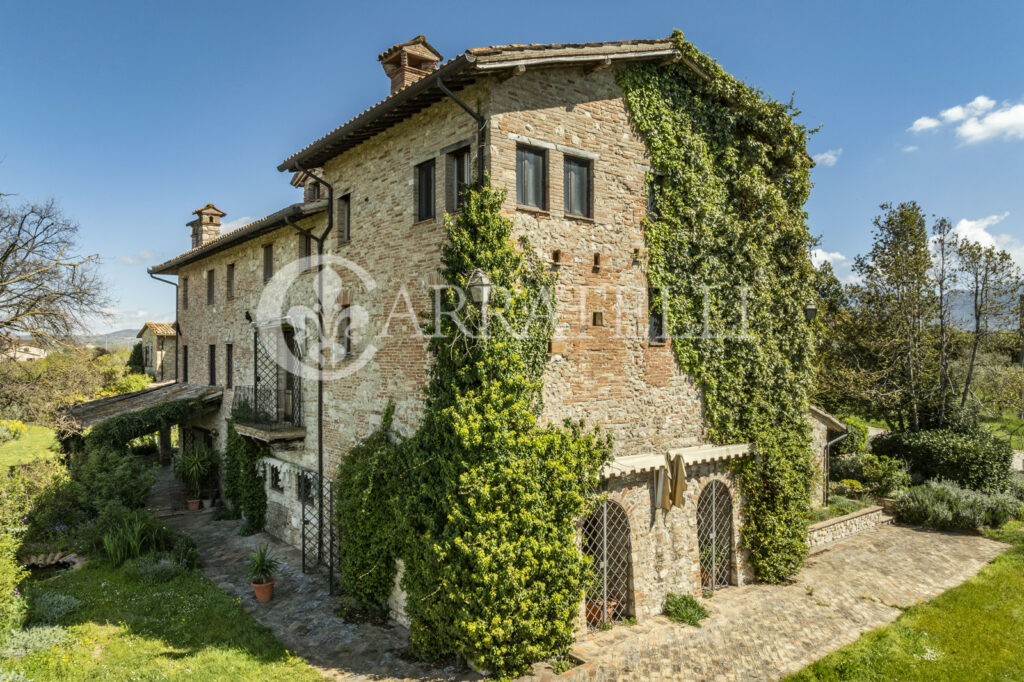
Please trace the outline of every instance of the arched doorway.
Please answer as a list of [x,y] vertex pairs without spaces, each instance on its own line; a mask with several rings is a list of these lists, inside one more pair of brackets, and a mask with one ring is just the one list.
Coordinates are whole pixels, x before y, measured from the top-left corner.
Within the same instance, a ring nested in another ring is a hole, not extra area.
[[608,622],[620,621],[633,613],[631,547],[628,517],[622,506],[615,501],[605,501],[582,523],[582,546],[584,553],[593,558],[592,568],[594,579],[588,588],[586,599],[586,614],[588,626],[596,627]]
[[732,529],[732,499],[728,487],[720,481],[714,480],[705,486],[699,497],[697,507],[697,531],[701,584],[703,592],[710,592],[730,584],[732,561],[733,534]]

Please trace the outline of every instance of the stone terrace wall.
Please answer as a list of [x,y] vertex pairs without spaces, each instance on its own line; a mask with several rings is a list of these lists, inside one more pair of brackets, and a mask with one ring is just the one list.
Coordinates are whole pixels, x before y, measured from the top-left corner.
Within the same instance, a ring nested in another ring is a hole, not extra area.
[[809,526],[807,542],[810,552],[820,551],[824,546],[863,531],[871,529],[881,525],[892,523],[892,518],[885,515],[882,506],[871,506],[846,515],[826,520]]

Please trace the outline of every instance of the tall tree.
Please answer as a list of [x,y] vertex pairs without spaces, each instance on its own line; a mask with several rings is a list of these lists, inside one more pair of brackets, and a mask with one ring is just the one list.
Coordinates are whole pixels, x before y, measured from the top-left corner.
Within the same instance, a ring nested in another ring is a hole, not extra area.
[[1007,252],[992,246],[986,246],[964,239],[957,247],[957,257],[971,307],[973,327],[970,354],[960,400],[961,409],[966,406],[970,393],[979,351],[983,348],[993,330],[1010,328],[1013,322],[1011,318],[1016,313],[1021,284],[1020,272]]
[[932,227],[933,262],[932,275],[935,282],[937,301],[937,319],[939,330],[938,350],[939,354],[939,421],[944,421],[948,399],[952,385],[950,373],[950,330],[952,322],[952,296],[957,280],[956,254],[959,244],[959,238],[953,231],[952,225],[948,219],[940,218]]
[[98,256],[82,255],[76,250],[77,224],[63,215],[52,200],[41,204],[12,205],[0,194],[0,336],[25,335],[56,343],[66,343],[74,333],[84,331],[84,322],[90,318],[100,317],[108,299],[98,272]]
[[913,201],[897,205],[881,204],[883,214],[874,218],[874,244],[869,254],[856,258],[855,271],[863,281],[854,291],[862,324],[863,342],[869,355],[875,404],[892,425],[905,429],[919,430],[927,407],[934,396],[936,366],[930,328],[936,314],[934,283],[930,272],[932,264],[925,218],[919,206]]

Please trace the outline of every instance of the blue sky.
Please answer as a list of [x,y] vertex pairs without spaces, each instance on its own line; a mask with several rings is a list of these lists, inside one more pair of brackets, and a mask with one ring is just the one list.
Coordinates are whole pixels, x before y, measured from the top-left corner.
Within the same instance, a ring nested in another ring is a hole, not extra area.
[[177,2],[173,3],[5,3],[0,64],[0,190],[30,201],[54,197],[81,225],[82,250],[99,253],[117,303],[112,321],[97,328],[139,327],[144,319],[173,319],[173,289],[148,278],[145,268],[187,249],[190,212],[210,201],[228,213],[227,221],[258,217],[298,200],[298,193],[275,167],[283,158],[387,95],[388,83],[375,57],[388,46],[422,33],[448,58],[470,47],[508,43],[597,41],[666,36],[675,27],[732,73],[781,100],[794,95],[805,125],[823,128],[811,139],[809,151],[819,159],[808,209],[811,229],[843,277],[853,256],[870,247],[870,222],[882,201],[916,200],[930,213],[949,217],[965,234],[1005,246],[1024,263],[1024,63],[1024,6],[1018,3],[826,2],[520,2],[496,14],[489,3],[404,3]]

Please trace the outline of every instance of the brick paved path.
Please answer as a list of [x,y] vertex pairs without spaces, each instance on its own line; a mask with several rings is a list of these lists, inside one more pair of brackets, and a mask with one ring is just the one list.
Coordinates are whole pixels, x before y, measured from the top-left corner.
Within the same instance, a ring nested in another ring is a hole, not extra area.
[[[661,617],[630,627],[623,626],[583,637],[572,652],[586,662],[563,676],[578,680],[769,680],[793,672],[857,638],[864,631],[893,621],[901,611],[896,607],[927,600],[969,578],[1007,546],[976,536],[948,534],[894,526],[886,526],[840,542],[811,558],[794,583],[782,586],[753,585],[722,590],[705,602],[712,614],[699,629],[678,625]],[[300,552],[263,534],[238,537],[239,521],[212,521],[209,512],[180,512],[167,502],[175,493],[154,490],[153,501],[168,523],[189,533],[198,542],[203,573],[228,593],[241,598],[243,606],[292,650],[333,679],[480,679],[462,667],[435,668],[410,660],[405,654],[408,633],[400,627],[347,623],[337,617],[323,576],[302,574]],[[283,562],[272,603],[257,604],[244,574],[244,560],[255,545],[266,540]],[[550,667],[538,663],[535,678],[550,678]],[[160,482],[166,486],[172,479],[165,475]]]
[[705,602],[711,614],[700,629],[678,625],[662,617],[630,627],[620,626],[610,631],[593,633],[581,639],[573,652],[587,662],[566,674],[565,678],[603,680],[772,680],[797,671],[831,651],[855,640],[862,632],[892,622],[901,612],[899,608],[929,599],[969,578],[1008,546],[977,536],[949,534],[897,526],[886,526],[837,543],[832,549],[813,556],[792,584],[781,586],[754,585],[724,589]]

